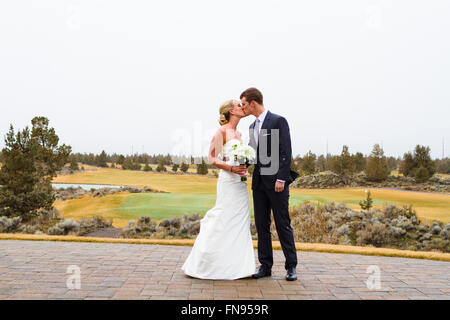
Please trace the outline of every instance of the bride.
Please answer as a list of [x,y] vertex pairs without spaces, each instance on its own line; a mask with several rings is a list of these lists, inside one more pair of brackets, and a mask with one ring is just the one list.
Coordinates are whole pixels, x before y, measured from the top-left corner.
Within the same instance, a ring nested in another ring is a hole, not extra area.
[[185,274],[199,279],[215,279],[230,280],[252,276],[255,270],[255,262],[253,246],[250,228],[250,213],[247,183],[240,180],[246,173],[246,166],[232,166],[227,163],[226,146],[236,140],[241,141],[241,135],[236,129],[240,119],[246,116],[239,102],[231,100],[221,105],[219,110],[221,126],[212,139],[208,157],[210,163],[220,169],[217,185],[217,196],[215,206],[208,211],[200,222],[200,231],[192,249],[182,268]]

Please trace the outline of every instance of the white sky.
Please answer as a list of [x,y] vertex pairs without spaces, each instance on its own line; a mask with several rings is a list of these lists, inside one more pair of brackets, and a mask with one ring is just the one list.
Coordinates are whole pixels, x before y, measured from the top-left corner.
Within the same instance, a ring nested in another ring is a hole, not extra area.
[[[327,138],[329,153],[340,153],[343,144],[349,145],[350,152],[370,153],[374,143],[382,143],[386,155],[401,156],[419,144],[430,146],[433,158],[442,156],[442,137],[446,142],[446,157],[450,152],[450,1],[375,0],[255,1],[233,0],[224,1],[198,0],[143,1],[133,0],[38,0],[0,2],[0,147],[4,147],[4,137],[11,122],[17,130],[27,126],[35,115],[47,116],[63,142],[72,146],[74,152],[102,152],[131,154],[132,144],[135,152],[160,153],[174,152],[181,141],[174,139],[182,133],[184,148],[194,154],[204,153],[213,131],[218,127],[218,107],[225,100],[238,97],[246,87],[256,86],[263,92],[266,108],[287,118],[290,126],[294,156],[311,151],[317,154],[325,153]],[[245,133],[254,117],[243,119],[238,128]]]

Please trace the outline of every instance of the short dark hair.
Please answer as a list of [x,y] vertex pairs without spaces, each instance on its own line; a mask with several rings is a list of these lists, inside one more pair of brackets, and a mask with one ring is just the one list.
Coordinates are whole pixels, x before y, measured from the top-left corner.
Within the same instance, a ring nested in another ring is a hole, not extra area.
[[252,87],[247,89],[243,92],[241,93],[240,98],[241,100],[244,96],[248,103],[251,103],[251,101],[254,101],[262,105],[263,103],[263,96],[261,92],[256,88]]

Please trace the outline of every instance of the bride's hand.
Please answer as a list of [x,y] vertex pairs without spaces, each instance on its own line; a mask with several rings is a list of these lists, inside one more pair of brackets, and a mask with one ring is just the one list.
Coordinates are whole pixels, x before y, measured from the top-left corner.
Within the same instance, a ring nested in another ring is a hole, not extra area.
[[235,173],[241,176],[245,176],[246,174],[247,168],[244,166],[232,166],[231,168],[231,172]]

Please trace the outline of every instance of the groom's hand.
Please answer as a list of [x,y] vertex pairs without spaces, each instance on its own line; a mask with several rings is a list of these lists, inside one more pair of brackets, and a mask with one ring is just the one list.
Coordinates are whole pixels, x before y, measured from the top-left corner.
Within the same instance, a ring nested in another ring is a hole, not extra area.
[[247,168],[244,166],[232,166],[231,168],[231,172],[235,173],[241,176],[245,176],[246,174]]
[[282,192],[284,189],[285,182],[282,182],[277,180],[275,186],[275,192]]

